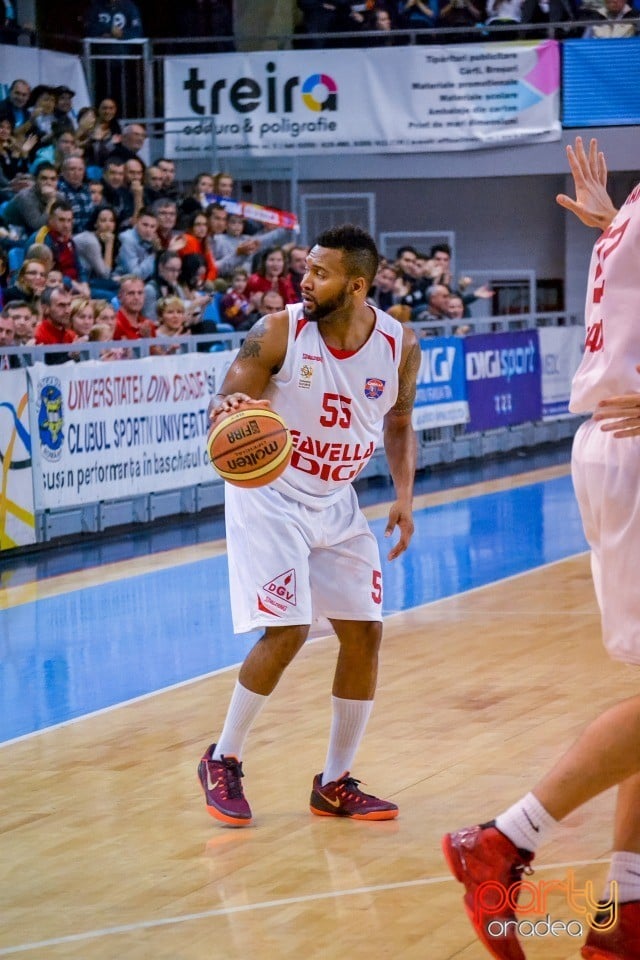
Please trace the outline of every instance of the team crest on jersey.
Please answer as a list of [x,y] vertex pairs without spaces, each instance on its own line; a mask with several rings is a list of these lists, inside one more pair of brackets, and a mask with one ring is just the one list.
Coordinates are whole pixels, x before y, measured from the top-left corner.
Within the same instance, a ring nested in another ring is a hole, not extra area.
[[311,385],[314,369],[312,365],[308,363],[304,363],[300,369],[300,374],[298,384],[299,387],[303,389],[309,389]]
[[365,397],[369,399],[377,399],[382,396],[386,381],[373,377],[366,379],[364,390]]

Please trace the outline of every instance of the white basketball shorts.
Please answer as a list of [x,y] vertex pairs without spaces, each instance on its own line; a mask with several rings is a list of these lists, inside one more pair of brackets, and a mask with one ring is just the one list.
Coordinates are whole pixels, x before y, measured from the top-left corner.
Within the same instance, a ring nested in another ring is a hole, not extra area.
[[382,619],[382,594],[380,557],[377,543],[360,508],[353,487],[346,487],[344,495],[331,505],[315,509],[300,503],[267,486],[255,489],[243,489],[225,484],[225,515],[232,615],[235,632],[240,633],[259,628],[287,625],[310,625],[315,617],[345,620],[378,621]]
[[601,613],[603,642],[611,658],[631,664],[640,664],[640,590],[638,584],[638,571],[640,567],[640,437],[614,439],[612,434],[603,432],[598,422],[590,420],[580,426],[574,440],[572,455],[572,476],[586,537],[591,549],[591,566],[595,590]]

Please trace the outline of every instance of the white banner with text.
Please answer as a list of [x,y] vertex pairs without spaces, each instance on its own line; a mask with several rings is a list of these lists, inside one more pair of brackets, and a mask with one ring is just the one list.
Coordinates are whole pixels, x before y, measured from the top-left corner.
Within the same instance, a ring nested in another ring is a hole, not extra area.
[[400,153],[460,150],[508,144],[541,142],[560,139],[560,66],[558,42],[550,40],[541,42],[422,46],[387,49],[312,50],[166,57],[164,67],[166,154],[176,158],[207,155],[214,146],[219,154],[261,156],[325,153]]

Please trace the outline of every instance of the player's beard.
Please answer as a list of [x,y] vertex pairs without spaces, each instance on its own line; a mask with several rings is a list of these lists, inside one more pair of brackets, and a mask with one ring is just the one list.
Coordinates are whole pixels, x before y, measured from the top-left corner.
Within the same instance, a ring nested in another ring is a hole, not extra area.
[[311,310],[304,304],[303,311],[305,319],[314,322],[326,319],[334,314],[346,312],[351,305],[351,299],[346,284],[342,291],[330,300],[326,300],[320,304],[315,300]]

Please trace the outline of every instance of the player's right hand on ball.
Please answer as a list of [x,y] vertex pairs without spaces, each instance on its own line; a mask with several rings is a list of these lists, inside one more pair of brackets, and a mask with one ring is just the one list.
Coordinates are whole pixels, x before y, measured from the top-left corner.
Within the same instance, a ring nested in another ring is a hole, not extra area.
[[220,419],[238,411],[243,409],[258,408],[270,408],[270,401],[262,399],[257,400],[243,393],[236,392],[223,397],[221,396],[214,397],[209,407],[209,422],[212,425]]

